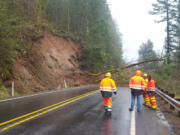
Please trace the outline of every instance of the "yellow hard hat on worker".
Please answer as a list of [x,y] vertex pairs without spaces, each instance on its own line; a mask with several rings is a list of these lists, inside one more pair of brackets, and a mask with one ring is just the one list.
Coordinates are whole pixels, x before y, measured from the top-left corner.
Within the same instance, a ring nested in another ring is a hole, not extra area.
[[142,75],[145,77],[149,76],[145,73]]
[[112,76],[110,72],[108,72],[104,75],[107,77],[111,77]]
[[141,70],[137,70],[136,73],[136,75],[141,76],[142,74]]

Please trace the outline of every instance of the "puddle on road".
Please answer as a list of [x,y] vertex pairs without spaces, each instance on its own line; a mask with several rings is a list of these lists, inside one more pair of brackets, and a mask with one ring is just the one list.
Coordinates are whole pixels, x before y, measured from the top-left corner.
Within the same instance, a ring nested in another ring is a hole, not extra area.
[[157,107],[156,114],[159,119],[159,121],[158,122],[162,125],[167,128],[170,133],[170,135],[176,135],[173,130],[171,126],[169,124],[164,115],[161,111],[159,107],[158,109]]

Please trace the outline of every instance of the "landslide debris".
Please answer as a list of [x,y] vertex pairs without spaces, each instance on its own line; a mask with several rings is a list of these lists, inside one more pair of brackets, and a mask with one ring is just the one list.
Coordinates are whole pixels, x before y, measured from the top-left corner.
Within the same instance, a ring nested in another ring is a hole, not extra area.
[[[86,75],[80,70],[80,66],[79,57],[80,59],[82,49],[80,44],[75,43],[70,39],[65,39],[61,37],[55,36],[49,32],[44,32],[42,37],[37,41],[32,43],[32,47],[31,52],[28,52],[28,58],[20,57],[17,59],[13,66],[13,79],[15,82],[15,88],[18,93],[29,93],[36,92],[44,90],[57,89],[64,88],[66,84],[68,87],[75,86],[84,85],[88,83],[90,83],[90,81]],[[10,86],[11,81],[6,82],[6,86]]]

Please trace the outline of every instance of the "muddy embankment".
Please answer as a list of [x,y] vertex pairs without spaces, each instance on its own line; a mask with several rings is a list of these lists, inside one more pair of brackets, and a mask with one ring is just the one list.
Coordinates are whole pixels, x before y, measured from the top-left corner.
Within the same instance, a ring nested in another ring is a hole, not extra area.
[[[25,93],[29,93],[52,89],[56,89],[65,88],[65,82],[67,86],[70,87],[88,84],[90,81],[86,75],[80,70],[80,66],[79,57],[80,59],[82,49],[80,44],[74,43],[72,40],[59,37],[55,36],[48,32],[44,32],[43,36],[38,41],[31,43],[33,44],[31,52],[29,57],[27,58],[18,58],[16,62],[14,63],[13,68],[13,79],[12,79],[15,83],[15,90],[19,92],[18,93],[22,94]],[[10,86],[10,81],[6,84]]]

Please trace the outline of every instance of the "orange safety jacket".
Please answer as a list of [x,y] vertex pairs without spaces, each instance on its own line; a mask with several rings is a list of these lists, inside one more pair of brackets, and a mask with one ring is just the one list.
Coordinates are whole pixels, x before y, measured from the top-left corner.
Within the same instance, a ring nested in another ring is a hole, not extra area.
[[155,83],[156,83],[154,79],[152,77],[150,81],[148,81],[148,85],[147,88],[148,86],[148,91],[155,91]]
[[129,84],[129,88],[130,88],[138,90],[144,90],[145,88],[145,81],[141,76],[135,75],[137,76],[134,76],[130,79]]
[[102,79],[100,83],[100,90],[104,92],[112,92],[117,90],[116,87],[114,80],[110,79],[112,78],[107,77],[103,79]]
[[148,78],[143,79],[145,80],[145,84],[144,82],[145,86],[145,90],[149,89],[148,88]]

